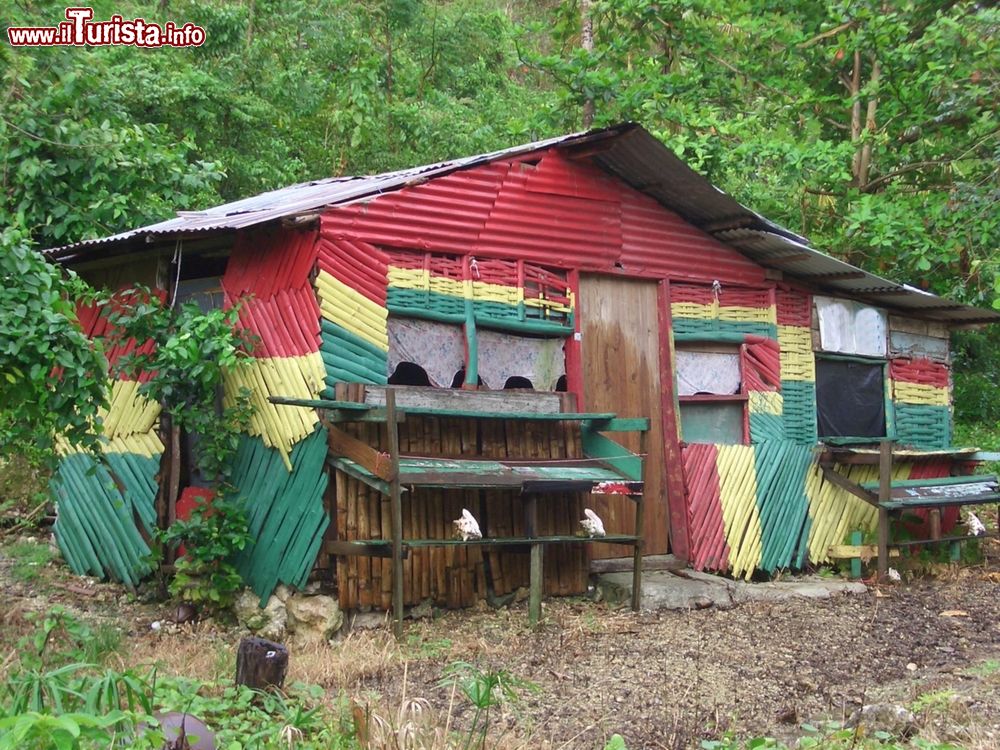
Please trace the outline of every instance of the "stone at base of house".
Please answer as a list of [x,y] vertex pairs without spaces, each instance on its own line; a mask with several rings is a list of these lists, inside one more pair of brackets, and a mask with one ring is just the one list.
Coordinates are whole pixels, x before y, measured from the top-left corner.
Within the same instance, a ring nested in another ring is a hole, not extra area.
[[[644,572],[642,580],[642,608],[654,610],[685,610],[710,608],[727,609],[742,603],[752,601],[775,601],[795,598],[828,599],[835,595],[866,593],[868,588],[862,583],[807,576],[791,581],[752,583],[731,580],[715,575],[691,570],[675,571]],[[597,587],[603,599],[615,605],[630,601],[632,572],[616,572],[597,575]]]
[[234,608],[239,623],[255,634],[267,639],[279,642],[290,640],[295,646],[307,646],[328,642],[343,626],[344,618],[337,602],[333,597],[322,595],[307,595],[303,593],[294,593],[286,587],[279,585],[263,609],[259,605],[259,598],[250,590],[244,591],[237,599]]

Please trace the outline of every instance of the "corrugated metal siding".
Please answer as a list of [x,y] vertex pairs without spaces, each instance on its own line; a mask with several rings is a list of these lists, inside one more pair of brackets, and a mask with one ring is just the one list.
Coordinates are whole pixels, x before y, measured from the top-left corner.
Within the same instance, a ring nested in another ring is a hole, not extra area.
[[718,279],[724,282],[756,283],[764,280],[763,268],[753,263],[737,252],[693,226],[649,197],[622,185],[620,194],[622,231],[622,249],[620,260],[626,272],[661,277],[699,281]]
[[537,164],[515,161],[494,163],[447,176],[360,203],[326,210],[322,225],[325,240],[351,237],[374,245],[531,261],[544,265],[645,276],[753,282],[763,281],[763,269],[691,225],[650,198],[613,179],[587,162],[570,161],[554,153],[545,155]]
[[478,237],[491,212],[501,185],[509,169],[508,163],[500,162],[441,177],[428,182],[361,202],[328,210],[324,215],[322,225],[325,237],[335,240],[340,237],[360,238],[368,242],[392,247],[461,253],[473,251]]
[[536,167],[523,163],[514,163],[504,180],[492,211],[480,235],[474,251],[476,255],[522,259],[541,264],[585,270],[609,270],[618,259],[621,251],[621,224],[620,205],[617,201],[582,198],[529,191],[527,184]]

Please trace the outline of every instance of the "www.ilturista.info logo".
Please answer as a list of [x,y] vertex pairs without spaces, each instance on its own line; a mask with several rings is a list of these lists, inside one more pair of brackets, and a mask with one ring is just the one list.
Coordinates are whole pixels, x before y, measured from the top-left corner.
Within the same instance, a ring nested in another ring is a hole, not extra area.
[[175,47],[200,46],[205,42],[206,34],[202,27],[189,23],[179,26],[169,21],[162,25],[139,18],[128,20],[119,15],[112,15],[109,21],[92,21],[94,14],[93,9],[88,7],[70,7],[65,10],[66,21],[50,27],[8,27],[7,32],[9,43],[13,46],[94,46],[117,45],[144,47]]

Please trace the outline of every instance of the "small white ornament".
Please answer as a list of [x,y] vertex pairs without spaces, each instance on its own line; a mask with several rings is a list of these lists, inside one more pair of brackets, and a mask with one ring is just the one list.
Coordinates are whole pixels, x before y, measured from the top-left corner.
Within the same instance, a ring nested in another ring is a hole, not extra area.
[[890,567],[888,570],[888,579],[894,582],[901,582],[901,577],[898,571],[894,568]]
[[463,508],[462,513],[462,517],[453,521],[456,533],[456,535],[464,541],[472,539],[482,539],[482,534],[478,523],[469,510]]
[[975,513],[970,511],[968,514],[966,521],[967,526],[970,533],[975,536],[980,536],[986,533],[986,528],[982,521],[978,517]]
[[598,515],[587,507],[584,511],[586,518],[581,520],[580,524],[586,534],[591,537],[599,536],[602,537],[607,535],[602,521]]

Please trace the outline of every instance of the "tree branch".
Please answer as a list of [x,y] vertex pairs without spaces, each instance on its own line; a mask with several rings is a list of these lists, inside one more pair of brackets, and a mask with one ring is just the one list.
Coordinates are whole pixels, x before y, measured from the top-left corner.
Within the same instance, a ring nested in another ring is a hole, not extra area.
[[840,33],[849,29],[853,28],[857,25],[856,21],[852,19],[834,28],[820,34],[804,42],[798,44],[796,48],[805,49],[825,39],[835,36]]

